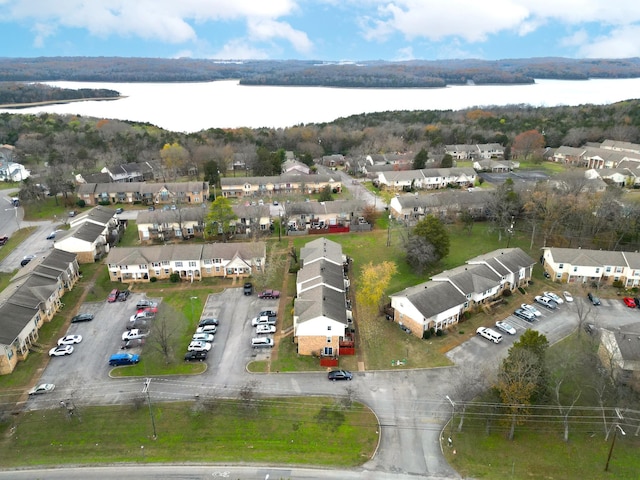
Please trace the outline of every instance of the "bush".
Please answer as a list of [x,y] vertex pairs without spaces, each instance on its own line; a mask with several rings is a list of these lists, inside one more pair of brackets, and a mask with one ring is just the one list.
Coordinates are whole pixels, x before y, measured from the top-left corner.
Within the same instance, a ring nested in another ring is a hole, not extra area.
[[444,335],[444,330],[440,329],[437,329],[436,332],[436,336],[440,337]]
[[426,340],[431,338],[431,332],[430,330],[426,330],[423,332],[423,336],[422,338]]
[[78,207],[83,208],[86,206],[86,202],[84,200],[80,199],[76,202],[76,203]]
[[519,293],[526,294],[526,292],[524,288],[522,287],[518,287],[518,290],[521,292]]
[[510,297],[512,295],[512,291],[508,289],[507,289],[503,291],[502,296],[505,297]]
[[153,276],[151,277],[150,278],[150,283],[154,283],[157,282],[157,277]]
[[613,281],[612,286],[616,288],[623,288],[624,286],[623,282],[619,280],[615,280],[617,281]]
[[171,274],[169,278],[170,282],[174,283],[178,283],[180,281],[180,277],[179,273],[175,273],[175,272]]

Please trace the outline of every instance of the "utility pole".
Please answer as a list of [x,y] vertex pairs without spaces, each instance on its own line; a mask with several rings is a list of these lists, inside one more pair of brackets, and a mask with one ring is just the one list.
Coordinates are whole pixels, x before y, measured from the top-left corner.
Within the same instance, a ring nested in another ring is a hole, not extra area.
[[[605,467],[605,471],[608,471],[610,461],[614,447],[617,435],[618,429],[624,437],[627,433],[620,427],[619,423],[616,423],[614,429],[614,435],[612,441],[611,446],[608,453],[608,456]],[[619,420],[623,420],[624,419],[619,409],[617,408],[615,409]]]
[[151,422],[153,430],[153,440],[157,439],[157,435],[155,421],[152,408],[150,397],[149,386],[150,388],[151,379],[146,377],[142,393],[146,394]]
[[455,404],[447,394],[445,397],[451,404],[452,406],[452,414],[450,422],[450,431],[448,439],[448,442],[449,446],[453,446],[452,445],[453,425],[455,413]]

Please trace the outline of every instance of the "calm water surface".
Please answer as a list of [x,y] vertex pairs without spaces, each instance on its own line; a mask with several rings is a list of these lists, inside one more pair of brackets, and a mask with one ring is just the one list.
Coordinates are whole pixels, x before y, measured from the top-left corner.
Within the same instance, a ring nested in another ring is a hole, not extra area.
[[640,79],[623,79],[607,80],[597,79],[584,81],[537,80],[534,85],[494,86],[455,86],[439,89],[354,89],[315,87],[240,86],[237,81],[224,81],[201,83],[113,83],[49,82],[53,85],[68,88],[106,88],[118,91],[127,98],[114,101],[92,101],[28,108],[17,111],[0,109],[0,112],[25,113],[45,112],[147,122],[172,131],[193,132],[209,128],[262,127],[286,127],[306,123],[329,122],[338,118],[357,114],[396,110],[455,110],[478,106],[525,104],[535,106],[547,106],[593,104],[607,104],[640,97]]

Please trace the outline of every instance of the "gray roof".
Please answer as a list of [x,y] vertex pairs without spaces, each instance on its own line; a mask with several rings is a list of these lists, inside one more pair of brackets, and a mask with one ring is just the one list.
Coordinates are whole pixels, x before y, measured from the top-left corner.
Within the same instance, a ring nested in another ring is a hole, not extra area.
[[167,209],[169,210],[157,209],[152,211],[142,210],[138,212],[136,222],[138,225],[143,224],[158,224],[169,223],[167,224],[178,223],[181,221],[203,221],[205,216],[208,212],[207,209],[200,207],[191,207],[181,208],[178,206],[175,210]]
[[343,262],[342,248],[339,243],[329,240],[324,237],[322,237],[307,243],[300,251],[300,256],[301,264],[303,267],[317,260],[326,259],[341,266]]
[[467,261],[468,264],[472,264],[485,263],[495,270],[499,275],[506,275],[509,273],[515,273],[519,271],[523,268],[531,267],[537,262],[532,258],[519,248],[505,248],[475,257]]
[[444,208],[455,205],[461,208],[477,207],[486,206],[492,197],[491,192],[483,190],[473,191],[448,190],[442,192],[421,194],[417,195],[413,194],[398,195],[397,199],[402,209],[425,208]]
[[0,306],[0,344],[7,345],[13,343],[23,329],[33,318],[36,312],[31,308],[19,305],[7,303]]
[[609,251],[597,250],[548,247],[547,249],[551,254],[555,263],[567,263],[572,265],[585,266],[623,266],[627,265],[626,257],[624,252],[616,251]]
[[228,243],[208,243],[204,244],[186,243],[137,247],[116,247],[111,249],[107,257],[107,264],[116,265],[143,265],[173,260],[205,260],[217,258],[228,260],[238,257],[245,259],[256,258],[264,258],[266,254],[266,242],[230,242]]
[[124,182],[120,183],[89,183],[78,185],[78,196],[85,194],[118,193],[131,193],[154,194],[164,189],[170,192],[202,192],[208,189],[208,182],[167,182],[161,183],[139,182]]
[[248,205],[244,204],[242,205],[232,205],[231,207],[234,213],[239,219],[246,218],[259,218],[270,217],[270,207],[267,205]]
[[103,234],[105,230],[105,226],[91,223],[87,222],[74,228],[70,230],[68,235],[62,240],[55,241],[54,245],[59,245],[64,239],[72,237],[85,241],[89,243],[94,243]]
[[303,174],[292,174],[288,173],[275,176],[260,176],[238,177],[223,177],[219,179],[222,186],[234,186],[242,184],[261,185],[271,184],[278,185],[289,183],[296,183],[294,184],[304,183],[308,184],[334,182],[339,182],[339,177],[334,177],[329,175],[317,174],[311,174],[307,175]]
[[393,295],[394,297],[405,296],[418,310],[425,318],[430,318],[451,308],[462,305],[467,301],[466,297],[457,290],[454,286],[447,282],[441,282],[429,281],[406,289]]
[[501,280],[502,275],[499,275],[486,265],[482,264],[474,265],[463,265],[441,273],[432,277],[433,281],[448,281],[460,289],[465,295],[484,292],[493,288],[499,285]]
[[367,202],[356,200],[335,200],[337,201],[317,202],[312,201],[308,202],[298,202],[286,204],[286,209],[287,215],[325,215],[342,214],[346,216],[351,216],[351,212],[355,215],[363,209]]
[[325,284],[344,292],[344,273],[343,266],[323,260],[306,265],[306,267],[299,269],[296,282],[301,285],[304,290],[314,285]]
[[297,323],[302,323],[321,316],[328,318],[346,325],[348,324],[344,292],[339,292],[325,286],[317,286],[317,287],[301,292],[295,300],[294,309],[294,315],[298,317]]
[[72,219],[72,223],[76,224],[89,220],[106,226],[113,218],[116,214],[115,209],[109,208],[102,206],[96,206],[85,212],[80,213],[78,216]]
[[636,362],[640,361],[640,323],[635,323],[622,326],[617,330],[613,331],[623,360],[626,362]]

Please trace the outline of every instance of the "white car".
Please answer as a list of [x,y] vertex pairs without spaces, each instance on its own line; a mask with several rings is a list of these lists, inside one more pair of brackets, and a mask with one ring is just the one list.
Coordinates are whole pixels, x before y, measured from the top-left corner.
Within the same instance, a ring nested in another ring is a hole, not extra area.
[[132,329],[127,331],[123,332],[122,336],[122,340],[124,341],[133,340],[144,338],[148,336],[150,332],[146,332],[139,329]]
[[50,383],[44,383],[46,384],[41,384],[36,386],[28,391],[28,394],[31,395],[41,394],[48,393],[54,390],[55,389],[55,385]]
[[563,296],[566,302],[568,303],[573,302],[573,297],[570,292],[566,291],[564,291],[563,294]]
[[256,334],[272,334],[276,332],[276,327],[272,325],[266,325],[262,324],[264,325],[257,325],[256,328]]
[[189,344],[188,349],[188,351],[207,351],[211,350],[212,346],[211,343],[206,342],[202,341],[193,341]]
[[70,345],[79,343],[83,340],[81,335],[68,335],[63,337],[58,340],[57,345]]
[[209,343],[214,341],[214,335],[213,335],[209,333],[197,333],[192,336],[192,341],[200,341],[209,342]]
[[542,315],[541,313],[535,306],[523,303],[522,305],[521,303],[521,308],[528,311],[534,315],[534,316],[539,317]]
[[201,326],[196,329],[196,333],[205,333],[214,334],[218,331],[216,325],[205,325]]
[[547,297],[552,299],[554,301],[559,305],[564,303],[564,301],[561,297],[556,294],[552,292],[544,292],[543,295]]
[[49,356],[63,356],[72,354],[74,350],[74,347],[70,345],[59,345],[59,346],[52,348],[49,352]]
[[502,321],[497,321],[495,324],[496,327],[501,330],[511,335],[515,335],[516,334],[516,330],[514,327],[507,323]]

